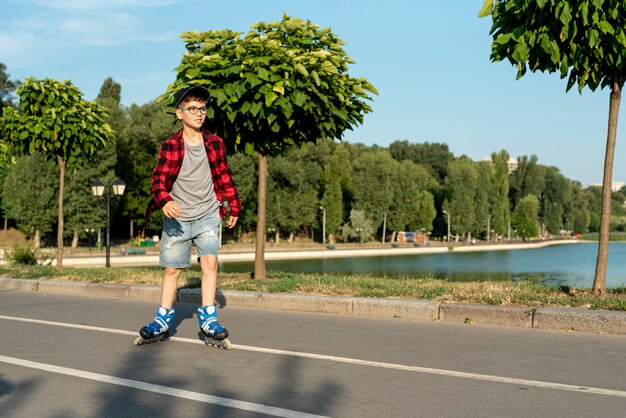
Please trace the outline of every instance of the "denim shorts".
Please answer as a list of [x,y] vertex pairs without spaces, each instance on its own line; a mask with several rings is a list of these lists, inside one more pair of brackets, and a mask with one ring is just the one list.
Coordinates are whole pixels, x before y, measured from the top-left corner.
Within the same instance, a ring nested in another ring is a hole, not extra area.
[[192,243],[196,245],[198,260],[201,256],[210,255],[217,256],[220,237],[220,229],[221,219],[217,210],[208,213],[200,219],[189,221],[180,221],[166,217],[164,218],[163,229],[160,247],[160,265],[164,267],[177,268],[185,268],[191,266],[191,255]]

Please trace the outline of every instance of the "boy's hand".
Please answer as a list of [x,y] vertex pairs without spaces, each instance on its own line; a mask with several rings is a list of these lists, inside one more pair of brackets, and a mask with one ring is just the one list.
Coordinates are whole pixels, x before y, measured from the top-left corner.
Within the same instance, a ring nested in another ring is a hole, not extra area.
[[238,218],[239,217],[236,217],[230,216],[228,221],[227,224],[226,224],[229,229],[231,229],[236,225]]
[[164,205],[162,209],[163,212],[165,216],[169,218],[176,219],[182,215],[182,211],[180,207],[177,203],[173,201],[170,201]]

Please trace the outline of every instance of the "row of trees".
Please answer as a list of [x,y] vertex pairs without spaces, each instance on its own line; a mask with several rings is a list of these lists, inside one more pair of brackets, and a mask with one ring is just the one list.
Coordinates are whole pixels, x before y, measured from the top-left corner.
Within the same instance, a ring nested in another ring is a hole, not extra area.
[[[281,155],[268,158],[267,230],[272,232],[273,240],[290,239],[297,235],[314,236],[321,242],[322,214],[324,210],[328,238],[344,241],[355,240],[382,239],[383,226],[391,240],[394,232],[406,230],[432,231],[434,237],[445,237],[448,221],[443,212],[450,214],[450,229],[457,239],[507,237],[512,233],[525,238],[532,238],[543,232],[558,235],[564,230],[579,233],[599,230],[600,193],[598,188],[586,188],[564,177],[557,168],[540,165],[536,156],[521,156],[516,171],[509,173],[507,151],[493,152],[490,161],[475,162],[465,156],[455,157],[444,143],[411,143],[403,139],[385,147],[322,141],[289,149]],[[111,181],[118,174],[128,185],[114,215],[114,224],[120,238],[160,232],[159,216],[144,225],[143,212],[149,197],[149,180],[160,143],[177,129],[171,117],[155,102],[127,107],[120,105],[121,86],[111,79],[106,79],[96,101],[108,111],[107,121],[115,133],[114,139],[91,157],[85,167],[67,170],[65,174],[66,189],[64,194],[65,238],[75,246],[80,238],[87,240],[92,230],[104,227],[104,209],[92,195],[89,186],[95,180]],[[1,207],[5,215],[34,237],[48,236],[58,224],[58,205],[55,201],[60,183],[54,164],[39,153],[21,155],[14,153],[12,163],[5,165],[2,172]],[[230,165],[245,203],[234,239],[255,230],[257,225],[258,157],[237,153],[230,156]],[[624,229],[619,217],[622,213],[623,194],[614,193],[614,230]]]
[[[208,85],[211,95],[208,105],[213,128],[223,135],[233,150],[258,157],[257,256],[254,273],[264,278],[264,269],[257,268],[265,240],[266,186],[267,157],[281,156],[292,145],[320,144],[321,139],[341,139],[343,132],[362,122],[364,115],[372,110],[366,103],[377,90],[365,79],[349,77],[347,70],[352,61],[342,49],[343,42],[328,29],[285,15],[280,22],[258,23],[246,35],[228,30],[186,33],[182,35],[187,51],[183,56],[175,80],[161,99],[171,102],[171,93],[186,84]],[[523,171],[507,187],[502,162],[506,152],[494,153],[491,165],[477,165],[466,158],[453,159],[443,166],[447,171],[435,188],[422,185],[416,196],[401,186],[394,198],[402,203],[389,202],[390,190],[406,178],[397,178],[397,184],[389,184],[397,166],[378,164],[384,169],[373,172],[365,171],[369,158],[377,162],[387,157],[383,150],[375,149],[351,160],[352,188],[346,186],[345,167],[341,167],[339,177],[345,182],[338,188],[329,165],[324,166],[325,181],[318,190],[318,198],[335,205],[340,194],[344,211],[351,204],[350,222],[371,222],[374,230],[382,212],[384,220],[390,213],[390,222],[407,225],[408,219],[400,220],[407,209],[420,208],[420,213],[443,211],[456,219],[452,226],[458,234],[469,236],[480,232],[483,218],[499,232],[504,224],[517,224],[524,235],[540,220],[548,231],[563,224],[586,225],[585,215],[592,216],[584,196],[578,201],[581,187],[558,187],[569,184],[557,170],[546,168],[544,186],[532,190]],[[530,71],[560,72],[562,78],[569,77],[567,87],[611,87],[611,94],[600,220],[600,239],[594,291],[603,293],[611,209],[611,178],[618,112],[626,71],[623,58],[626,42],[620,5],[614,2],[539,1],[535,2],[486,0],[479,16],[492,16],[492,61],[508,60],[517,68],[518,78]],[[79,167],[107,143],[111,127],[98,121],[105,116],[100,105],[84,102],[71,84],[60,85],[46,98],[45,90],[55,83],[27,80],[25,100],[20,102],[20,112],[3,112],[2,135],[32,154],[38,152],[55,157],[60,170],[59,193],[58,239],[62,250],[65,168]],[[121,159],[114,164],[121,169],[130,157],[120,151],[136,152],[144,148],[124,139],[118,134],[115,150]],[[133,221],[136,208],[129,203],[124,214]],[[2,143],[2,156],[10,155],[10,147]],[[288,213],[286,202],[277,200],[276,205]],[[81,145],[72,149],[67,138],[73,138]],[[131,178],[142,171],[132,166]],[[86,111],[90,118],[76,116]],[[412,159],[394,159],[401,164]],[[351,158],[358,153],[348,149]],[[405,210],[392,213],[398,206]]]

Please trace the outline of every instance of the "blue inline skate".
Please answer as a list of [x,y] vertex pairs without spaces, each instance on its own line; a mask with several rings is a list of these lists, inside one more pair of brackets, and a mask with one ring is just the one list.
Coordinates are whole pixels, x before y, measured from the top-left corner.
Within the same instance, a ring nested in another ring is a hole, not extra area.
[[135,339],[134,344],[136,346],[152,343],[169,339],[170,335],[169,330],[172,324],[175,314],[175,310],[173,309],[169,310],[162,306],[158,308],[156,316],[153,321],[141,328],[139,332],[140,336]]
[[197,313],[199,326],[205,338],[205,344],[219,348],[222,348],[228,350],[232,348],[232,345],[227,338],[229,334],[227,329],[224,328],[218,321],[216,317],[216,305],[206,305],[208,306],[198,308]]

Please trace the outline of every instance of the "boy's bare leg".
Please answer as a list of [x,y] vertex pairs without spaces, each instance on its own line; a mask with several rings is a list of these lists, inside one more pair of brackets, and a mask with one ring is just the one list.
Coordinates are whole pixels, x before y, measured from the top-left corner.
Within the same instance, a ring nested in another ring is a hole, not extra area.
[[202,271],[202,281],[201,285],[202,301],[202,306],[212,305],[215,304],[215,298],[217,286],[217,272],[218,268],[217,257],[212,255],[208,255],[200,257],[200,263]]
[[168,309],[172,309],[176,296],[178,279],[181,273],[181,269],[173,268],[166,267],[165,270],[162,284],[161,301],[161,306],[162,306]]

